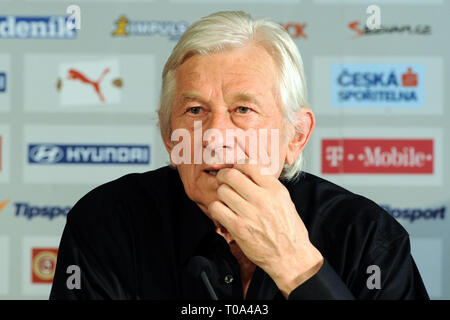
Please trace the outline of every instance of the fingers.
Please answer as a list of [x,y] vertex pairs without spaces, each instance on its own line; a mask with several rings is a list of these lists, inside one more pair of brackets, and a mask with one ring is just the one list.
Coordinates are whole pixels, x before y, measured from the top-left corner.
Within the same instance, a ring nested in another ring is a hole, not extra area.
[[236,169],[232,168],[225,168],[218,172],[216,177],[220,185],[221,184],[225,184],[231,187],[235,191],[243,198],[246,200],[250,200],[254,195],[260,191],[258,185],[255,184],[250,178],[240,171]]
[[251,209],[251,204],[240,196],[236,191],[226,184],[219,185],[217,192],[218,198],[236,214],[241,215],[247,216]]
[[277,180],[274,176],[270,175],[265,175],[261,173],[261,171],[263,167],[259,165],[245,164],[235,164],[232,168],[236,169],[246,175],[256,184],[260,187],[264,188],[273,185],[274,181]]
[[208,209],[209,214],[211,218],[217,221],[229,231],[233,235],[235,227],[238,217],[233,211],[220,201],[214,201],[209,204]]
[[267,167],[271,167],[273,162],[278,167],[274,161],[278,162],[278,157],[274,155],[270,156],[267,147],[268,147],[267,143],[259,143],[259,153],[258,158],[252,160],[257,160],[257,164],[253,163],[249,160],[243,164],[237,163],[233,167],[248,176],[256,184],[261,187],[270,187],[274,182],[277,178],[271,174],[263,174],[267,171]]

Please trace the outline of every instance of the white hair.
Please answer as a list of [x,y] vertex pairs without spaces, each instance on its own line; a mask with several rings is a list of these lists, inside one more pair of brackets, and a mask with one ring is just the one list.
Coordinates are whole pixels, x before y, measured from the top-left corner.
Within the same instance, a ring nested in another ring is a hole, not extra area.
[[[182,36],[174,48],[163,69],[159,116],[161,132],[164,138],[169,138],[171,133],[170,117],[176,85],[175,80],[176,69],[189,57],[196,54],[206,55],[252,44],[259,46],[265,49],[275,62],[279,72],[278,76],[279,82],[278,94],[286,124],[293,125],[296,131],[300,131],[296,115],[307,103],[307,92],[303,69],[303,62],[297,46],[283,27],[278,23],[265,19],[253,20],[249,14],[241,11],[226,11],[215,13],[201,19],[190,26]],[[287,180],[293,180],[301,173],[302,161],[302,153],[292,165],[285,164],[280,178]]]

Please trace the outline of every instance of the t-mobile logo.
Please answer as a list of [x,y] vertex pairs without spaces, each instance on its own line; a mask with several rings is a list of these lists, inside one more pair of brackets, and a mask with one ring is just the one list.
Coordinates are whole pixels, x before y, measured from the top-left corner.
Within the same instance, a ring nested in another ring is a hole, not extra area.
[[326,149],[326,160],[329,161],[329,165],[332,167],[337,167],[339,163],[341,163],[343,159],[343,152],[344,150],[342,146],[328,146]]

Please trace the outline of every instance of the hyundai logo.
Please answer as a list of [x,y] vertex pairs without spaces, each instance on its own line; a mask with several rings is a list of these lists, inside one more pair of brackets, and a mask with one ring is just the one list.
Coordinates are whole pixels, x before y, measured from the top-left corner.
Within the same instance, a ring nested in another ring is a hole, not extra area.
[[49,144],[39,144],[37,145],[29,145],[29,162],[47,164],[56,163],[60,161],[64,157],[64,153],[63,149],[55,145]]

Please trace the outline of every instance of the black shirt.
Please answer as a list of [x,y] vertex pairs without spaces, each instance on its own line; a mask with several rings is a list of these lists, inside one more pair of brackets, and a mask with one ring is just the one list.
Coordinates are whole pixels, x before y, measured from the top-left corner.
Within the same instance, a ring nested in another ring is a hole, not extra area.
[[[211,261],[213,267],[208,276],[219,299],[243,299],[239,265],[224,238],[216,233],[212,222],[186,194],[177,170],[167,167],[156,170],[140,174],[130,174],[96,188],[81,199],[69,213],[59,248],[57,263],[50,299],[210,299],[202,279],[194,276],[188,266],[193,256],[202,256]],[[303,172],[297,182],[283,182],[289,191],[297,210],[309,233],[310,242],[321,252],[325,260],[323,266],[314,276],[298,287],[290,294],[289,299],[429,299],[410,251],[409,235],[400,224],[375,203],[316,176]],[[272,279],[260,268],[256,267],[245,299],[284,299]],[[79,266],[81,278],[81,289],[68,289],[67,280],[70,275],[67,271],[69,265]],[[378,266],[380,271],[380,289],[368,287],[369,278],[373,273],[366,269],[372,265]]]

